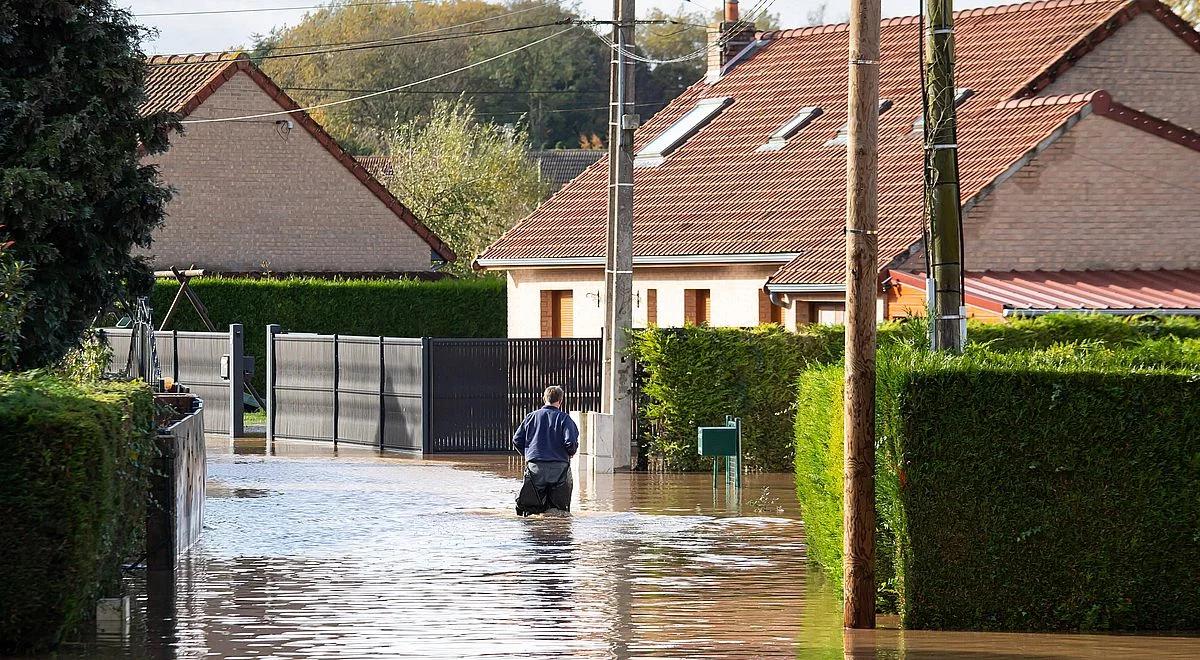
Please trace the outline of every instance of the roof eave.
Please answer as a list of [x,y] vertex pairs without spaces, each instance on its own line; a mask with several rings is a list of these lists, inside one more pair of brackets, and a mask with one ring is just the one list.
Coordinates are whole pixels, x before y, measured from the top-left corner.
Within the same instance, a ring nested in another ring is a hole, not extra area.
[[[636,255],[633,259],[634,266],[719,265],[770,264],[787,263],[798,257],[800,253],[767,253],[671,255]],[[606,259],[602,256],[575,256],[577,257],[497,258],[481,257],[475,260],[474,265],[480,269],[495,269],[500,270],[526,268],[562,268],[604,266]]]

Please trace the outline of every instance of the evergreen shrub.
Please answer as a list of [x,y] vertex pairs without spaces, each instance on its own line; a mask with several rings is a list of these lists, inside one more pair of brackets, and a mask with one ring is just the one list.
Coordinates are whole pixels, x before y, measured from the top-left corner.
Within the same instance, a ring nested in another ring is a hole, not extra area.
[[118,594],[121,562],[140,555],[146,514],[148,468],[154,451],[153,403],[150,391],[143,383],[79,383],[41,372],[0,375],[0,599],[0,652],[30,651],[51,647],[94,615],[97,598]]
[[[195,290],[218,330],[226,330],[229,324],[242,323],[246,352],[256,357],[255,383],[261,389],[265,384],[265,326],[278,323],[284,331],[350,335],[409,337],[503,337],[507,336],[506,283],[500,278],[454,279],[423,281],[404,279],[373,279],[331,280],[308,278],[265,279],[208,277],[192,279],[189,286]],[[158,281],[151,301],[156,321],[162,321],[179,287],[177,281]],[[199,331],[206,329],[186,298],[181,301],[168,329]]]
[[[1005,354],[976,347],[956,358],[893,345],[880,353],[877,395],[877,486],[880,604],[885,610],[893,599],[907,628],[996,630],[1193,629],[1200,626],[1200,596],[1194,559],[1200,551],[1200,360],[1200,341],[1165,338],[1114,348],[1095,343]],[[841,418],[841,366],[808,369],[801,377],[796,423],[797,492],[804,517],[810,557],[841,582]]]

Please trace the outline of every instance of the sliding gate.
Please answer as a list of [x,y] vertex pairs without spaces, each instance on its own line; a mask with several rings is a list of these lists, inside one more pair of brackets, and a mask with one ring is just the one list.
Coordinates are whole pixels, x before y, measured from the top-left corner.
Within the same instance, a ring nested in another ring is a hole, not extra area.
[[550,385],[561,385],[566,391],[565,407],[569,410],[599,410],[601,394],[601,339],[430,339],[428,344],[429,392],[427,400],[429,425],[428,451],[435,453],[461,452],[470,453],[510,451],[512,433],[527,413],[541,406],[543,390]]

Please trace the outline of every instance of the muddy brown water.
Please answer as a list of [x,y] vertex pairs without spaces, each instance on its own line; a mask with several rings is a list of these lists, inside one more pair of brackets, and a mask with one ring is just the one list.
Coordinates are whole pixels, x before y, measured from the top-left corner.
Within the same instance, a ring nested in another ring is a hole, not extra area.
[[140,575],[130,579],[135,614],[128,633],[65,647],[58,657],[245,658],[355,658],[658,657],[991,659],[1004,658],[1200,658],[1200,640],[1195,637],[941,633],[887,629],[842,634],[834,593],[805,562],[804,536],[789,475],[749,475],[740,496],[712,486],[710,475],[619,475],[576,484],[575,513],[569,517],[517,518],[510,509],[521,466],[517,456],[418,460],[379,456],[369,450],[252,441],[210,441],[208,497],[203,539],[171,581],[148,588]]

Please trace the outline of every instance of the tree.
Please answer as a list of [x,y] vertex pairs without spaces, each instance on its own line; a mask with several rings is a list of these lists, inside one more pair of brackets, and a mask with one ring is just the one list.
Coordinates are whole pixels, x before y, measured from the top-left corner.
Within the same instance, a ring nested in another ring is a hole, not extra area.
[[515,128],[477,121],[472,106],[464,101],[453,102],[437,101],[427,119],[410,120],[397,126],[386,141],[392,164],[392,174],[383,181],[398,198],[456,251],[460,260],[451,269],[461,274],[470,273],[472,260],[488,245],[534,208],[543,197],[537,166],[528,158],[525,133]]
[[1196,25],[1200,24],[1200,0],[1167,0],[1167,3],[1178,15],[1189,23]]
[[[257,39],[251,52],[268,74],[304,106],[347,98],[363,90],[377,90],[421,80],[491,57],[564,29],[562,22],[577,17],[565,8],[538,0],[520,0],[506,4],[476,0],[447,0],[435,3],[403,3],[392,5],[336,4],[307,15],[300,23]],[[573,145],[581,133],[606,132],[607,72],[608,52],[603,43],[579,28],[514,55],[403,91],[319,110],[312,113],[333,135],[354,152],[374,152],[382,148],[395,122],[427,115],[436,102],[466,98],[476,107],[479,116],[500,123],[524,123],[535,146]],[[415,43],[310,55],[292,56],[317,49],[314,45],[393,39],[404,36]],[[455,35],[498,31],[511,31],[448,39]]]
[[21,343],[21,331],[29,301],[29,295],[27,287],[29,276],[28,269],[11,254],[12,241],[0,240],[0,371],[11,369],[16,363]]
[[141,31],[127,11],[115,8],[109,0],[0,0],[0,220],[12,241],[9,258],[25,264],[22,292],[29,305],[19,327],[20,349],[7,367],[24,369],[52,364],[77,342],[99,312],[122,294],[147,292],[151,281],[147,264],[131,255],[132,248],[150,246],[152,230],[160,224],[170,191],[159,183],[155,168],[139,164],[139,156],[165,150],[168,130],[178,126],[169,115],[139,116],[138,108],[144,97],[145,58],[138,46]]

